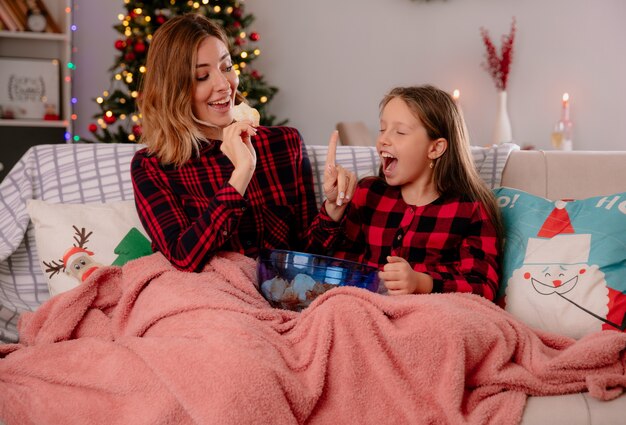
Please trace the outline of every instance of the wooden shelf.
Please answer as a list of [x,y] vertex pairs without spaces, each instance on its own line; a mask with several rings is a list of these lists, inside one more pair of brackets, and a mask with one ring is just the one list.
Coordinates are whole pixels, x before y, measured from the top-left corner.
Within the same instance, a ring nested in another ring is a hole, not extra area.
[[48,33],[41,33],[22,31],[12,31],[2,30],[0,33],[0,38],[22,39],[26,40],[49,41],[68,41],[68,34]]
[[8,119],[0,119],[0,126],[21,127],[49,127],[53,128],[62,127],[60,128],[68,127],[68,122],[63,120],[40,120]]

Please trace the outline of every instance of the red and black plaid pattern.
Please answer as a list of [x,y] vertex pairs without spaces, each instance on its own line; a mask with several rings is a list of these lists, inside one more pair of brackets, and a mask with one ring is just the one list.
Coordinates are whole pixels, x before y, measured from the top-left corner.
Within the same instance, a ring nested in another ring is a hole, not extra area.
[[230,160],[219,150],[220,142],[216,141],[203,147],[199,156],[193,158],[181,167],[163,166],[143,149],[136,153],[131,164],[131,172],[138,213],[146,231],[151,238],[154,250],[162,252],[177,268],[198,272],[218,250],[236,251],[255,258],[261,248],[305,250],[319,250],[330,244],[329,240],[338,230],[338,226],[325,214],[318,216],[311,167],[300,135],[296,129],[285,127],[259,127],[257,135],[251,139],[257,153],[256,170],[243,198],[228,182],[234,168]]
[[499,256],[495,229],[482,204],[470,200],[466,197],[441,197],[430,204],[418,207],[406,204],[402,199],[400,188],[389,186],[377,178],[368,178],[360,182],[347,214],[344,226],[345,237],[339,241],[335,256],[369,264],[379,268],[388,262],[386,257],[390,255],[402,257],[408,261],[416,271],[427,273],[434,279],[434,292],[473,292],[493,301],[499,284]]

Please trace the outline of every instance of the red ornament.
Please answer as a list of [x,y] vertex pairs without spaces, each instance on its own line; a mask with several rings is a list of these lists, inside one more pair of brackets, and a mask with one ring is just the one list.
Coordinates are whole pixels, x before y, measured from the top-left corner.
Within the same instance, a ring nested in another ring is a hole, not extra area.
[[116,49],[122,51],[120,50],[124,50],[126,46],[126,42],[123,40],[119,39],[115,41],[115,45],[114,43]]
[[155,19],[155,20],[158,25],[162,25],[167,20],[165,16],[161,15],[157,15]]
[[236,18],[236,19],[240,19],[242,17],[243,11],[241,7],[237,7],[233,9],[232,16]]
[[143,41],[139,41],[134,44],[133,49],[136,53],[141,54],[145,52],[146,50],[146,45]]
[[89,123],[88,129],[91,133],[95,133],[97,131],[98,127],[96,124],[92,123],[90,125]]
[[115,123],[116,121],[116,117],[112,115],[111,116],[105,115],[103,118],[104,122],[109,125]]
[[240,29],[241,27],[241,23],[238,21],[236,21],[232,24],[233,28]]
[[262,76],[262,75],[259,71],[255,70],[252,70],[250,74],[253,79],[257,79],[257,80],[261,78]]
[[234,41],[235,45],[240,46],[244,44],[245,44],[245,40],[239,37],[236,37]]
[[134,19],[137,15],[134,10],[134,9],[130,11],[129,16]]
[[251,32],[249,36],[250,40],[257,42],[260,38],[259,34],[256,32]]
[[129,52],[124,55],[124,60],[127,62],[131,62],[135,60],[136,59],[136,55],[133,52]]
[[140,137],[142,133],[142,129],[141,125],[137,125],[137,124],[132,127],[132,132],[136,137]]

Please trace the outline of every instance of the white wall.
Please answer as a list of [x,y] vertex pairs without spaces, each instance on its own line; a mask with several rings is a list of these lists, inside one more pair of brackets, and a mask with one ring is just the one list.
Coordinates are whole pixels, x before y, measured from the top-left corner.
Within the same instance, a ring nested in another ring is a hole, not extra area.
[[76,67],[73,80],[73,93],[79,102],[75,105],[75,111],[78,116],[74,127],[74,132],[84,138],[91,139],[88,129],[89,124],[96,121],[92,116],[101,110],[93,99],[101,95],[106,90],[110,90],[112,74],[108,71],[114,63],[114,58],[118,52],[114,46],[114,42],[122,36],[112,27],[119,22],[117,15],[125,12],[122,0],[95,1],[91,0],[74,0],[73,20],[78,29],[74,32],[74,52],[73,56]]
[[[437,0],[426,3],[408,0],[318,0],[314,2],[299,0],[247,0],[247,11],[257,17],[252,29],[260,32],[262,56],[253,64],[281,91],[271,104],[272,112],[300,130],[308,143],[325,144],[337,120],[363,120],[375,136],[378,124],[378,101],[392,86],[431,83],[447,90],[460,89],[462,106],[474,145],[489,144],[496,113],[497,92],[489,75],[481,66],[485,53],[478,28],[485,26],[499,47],[501,35],[508,32],[512,15],[516,17],[518,29],[508,91],[509,111],[515,141],[521,145],[531,144],[539,148],[550,149],[550,132],[559,115],[561,94],[570,92],[571,116],[575,126],[574,149],[626,150],[626,19],[626,3],[622,0]],[[111,28],[122,9],[122,1],[95,2],[87,0],[75,0],[77,31],[75,93],[80,100],[77,130],[84,135],[91,115],[97,111],[90,99],[109,87],[108,68],[112,65],[115,52],[113,44],[118,34]]]

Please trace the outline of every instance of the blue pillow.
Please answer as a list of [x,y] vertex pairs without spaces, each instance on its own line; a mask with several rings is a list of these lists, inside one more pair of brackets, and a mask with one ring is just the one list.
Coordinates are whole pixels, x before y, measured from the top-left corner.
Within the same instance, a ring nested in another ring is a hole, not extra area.
[[574,201],[551,201],[519,190],[502,187],[494,190],[503,218],[505,233],[502,280],[498,296],[499,303],[508,311],[524,322],[537,328],[577,338],[593,332],[608,329],[624,331],[626,324],[626,192]]

